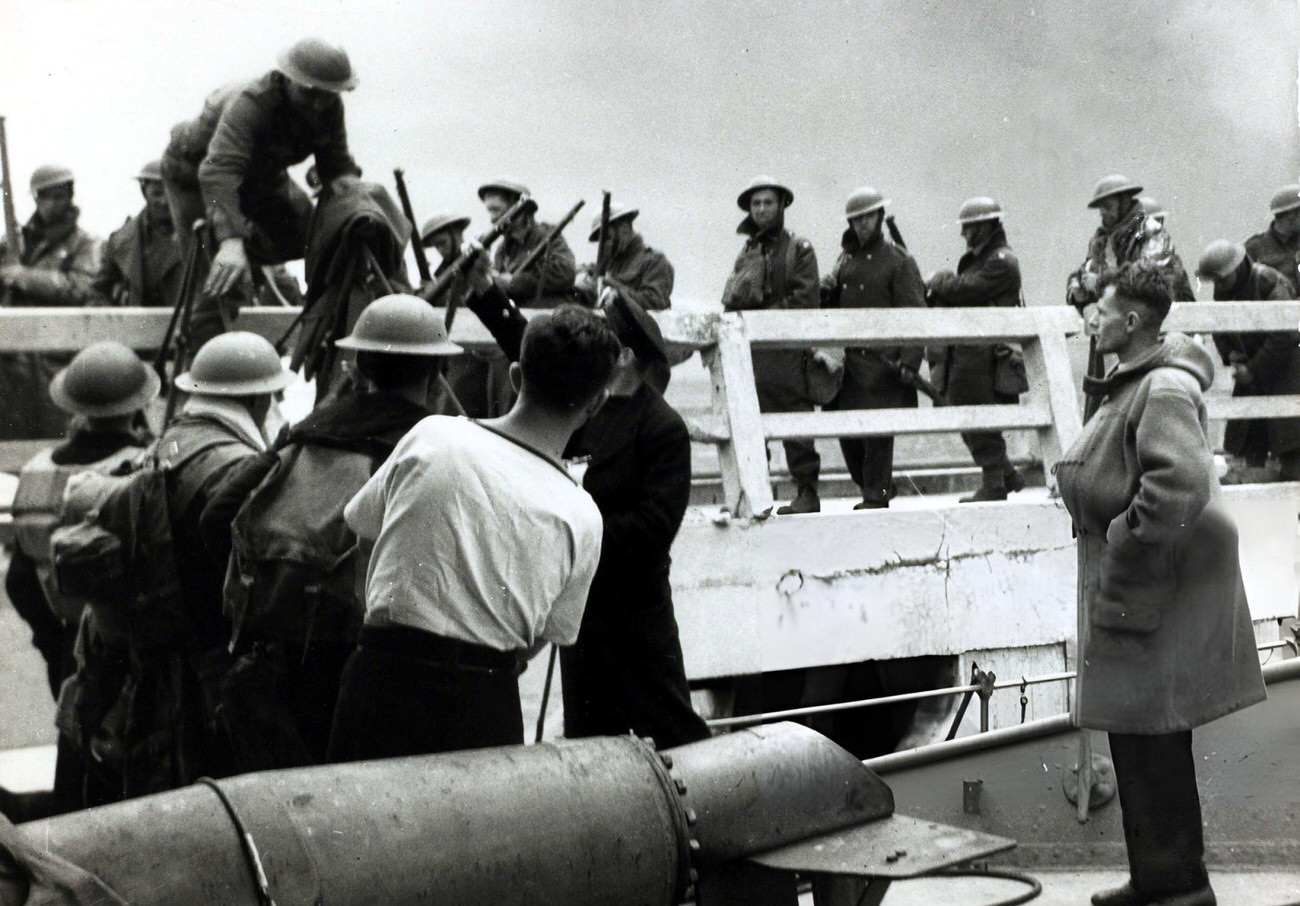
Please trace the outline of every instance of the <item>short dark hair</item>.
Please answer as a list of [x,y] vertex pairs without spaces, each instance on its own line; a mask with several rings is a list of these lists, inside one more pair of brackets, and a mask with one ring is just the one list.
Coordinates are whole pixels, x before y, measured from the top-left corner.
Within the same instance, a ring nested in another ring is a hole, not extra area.
[[413,384],[432,375],[441,364],[441,359],[435,356],[387,353],[363,350],[357,350],[356,361],[357,370],[379,390],[384,391],[392,390]]
[[1153,326],[1158,328],[1167,316],[1172,305],[1172,296],[1163,267],[1152,262],[1136,261],[1126,263],[1116,269],[1111,269],[1102,274],[1100,285],[1103,290],[1109,286],[1114,286],[1116,295],[1139,304],[1154,318]]
[[577,305],[566,304],[530,320],[523,337],[519,361],[524,385],[531,397],[547,408],[560,412],[567,412],[590,401],[609,381],[621,348],[618,339],[603,319],[590,310]]

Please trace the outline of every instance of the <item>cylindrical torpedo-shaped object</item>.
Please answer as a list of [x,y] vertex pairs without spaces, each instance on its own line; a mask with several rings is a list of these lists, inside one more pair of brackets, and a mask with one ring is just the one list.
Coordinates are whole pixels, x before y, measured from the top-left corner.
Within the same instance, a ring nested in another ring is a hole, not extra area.
[[48,892],[61,868],[136,906],[191,903],[357,906],[407,904],[501,905],[554,903],[667,905],[679,902],[691,880],[692,858],[704,864],[737,858],[891,814],[892,798],[887,787],[851,755],[804,726],[780,724],[737,732],[658,754],[648,744],[626,736],[259,773],[221,780],[219,793],[206,784],[0,830],[0,906],[23,902],[23,891],[5,874],[5,849]]

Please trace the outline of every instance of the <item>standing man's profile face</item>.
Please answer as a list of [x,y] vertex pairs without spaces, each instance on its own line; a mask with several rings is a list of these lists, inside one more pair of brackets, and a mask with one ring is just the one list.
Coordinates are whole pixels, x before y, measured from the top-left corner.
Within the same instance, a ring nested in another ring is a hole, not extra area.
[[750,215],[759,230],[773,225],[783,208],[781,198],[774,189],[759,189],[750,195],[749,206]]
[[1133,331],[1139,326],[1140,320],[1139,316],[1126,301],[1116,295],[1116,288],[1112,285],[1107,287],[1101,299],[1091,313],[1090,331],[1096,338],[1097,352],[1106,354],[1117,353],[1126,348]]

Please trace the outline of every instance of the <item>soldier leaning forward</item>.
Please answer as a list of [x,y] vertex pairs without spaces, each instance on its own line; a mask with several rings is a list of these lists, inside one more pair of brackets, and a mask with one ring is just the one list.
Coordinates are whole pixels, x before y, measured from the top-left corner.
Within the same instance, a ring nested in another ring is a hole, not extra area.
[[[1215,333],[1213,339],[1224,363],[1231,367],[1234,382],[1233,397],[1300,394],[1300,333],[1292,331],[1259,334]],[[1278,458],[1281,480],[1300,480],[1300,418],[1278,419],[1235,419],[1228,422],[1224,437],[1224,449],[1241,460],[1247,472],[1239,468],[1224,479],[1226,483],[1272,479],[1262,471],[1270,452]],[[1213,280],[1215,301],[1283,301],[1295,297],[1285,275],[1264,264],[1254,262],[1242,245],[1218,239],[1207,246],[1198,264],[1198,276]]]
[[[13,511],[16,544],[5,581],[6,592],[16,611],[32,628],[33,642],[45,660],[52,695],[58,697],[65,680],[77,671],[102,672],[99,664],[90,663],[102,652],[82,618],[84,603],[62,595],[52,577],[51,535],[64,515],[65,489],[71,476],[89,471],[108,475],[122,470],[142,454],[150,439],[140,411],[159,394],[160,379],[129,348],[117,343],[102,341],[85,349],[51,381],[50,393],[58,407],[75,416],[73,433],[63,444],[35,455],[23,468],[14,498]],[[83,758],[77,741],[62,731],[59,736],[53,801],[47,798],[38,811],[63,812],[111,801],[114,785],[84,774],[94,763]],[[36,818],[35,811],[27,810],[24,820]]]
[[229,561],[225,586],[226,610],[233,623],[232,644],[236,660],[221,683],[220,721],[231,742],[236,773],[324,763],[344,663],[355,648],[365,606],[360,594],[365,562],[356,555],[356,537],[343,522],[343,507],[391,453],[398,441],[430,412],[425,407],[430,383],[446,356],[459,354],[461,348],[449,342],[440,316],[421,298],[398,294],[375,300],[361,313],[350,336],[337,342],[338,347],[356,350],[357,371],[374,389],[330,398],[278,441],[274,449],[244,461],[218,489],[202,512],[201,526],[213,557]]
[[192,348],[224,329],[239,307],[233,299],[218,300],[245,283],[251,265],[275,264],[305,257],[313,206],[310,196],[288,176],[287,168],[313,155],[320,178],[337,186],[357,180],[361,172],[348,149],[341,94],[357,84],[345,51],[307,38],[280,53],[276,69],[249,83],[226,86],[210,95],[199,118],[175,126],[161,165],[173,218],[187,251],[190,246],[194,221],[207,217],[217,249],[191,324]]
[[[1002,222],[1002,208],[990,197],[977,197],[964,202],[958,216],[967,250],[960,259],[957,273],[938,271],[931,279],[928,290],[931,307],[1013,307],[1020,304],[1021,282],[1018,260],[1009,248]],[[1016,404],[1019,395],[998,389],[998,348],[994,346],[950,346],[928,351],[933,381],[951,405]],[[1023,477],[1007,457],[1005,438],[997,431],[962,432],[962,438],[982,472],[982,485],[974,494],[961,498],[961,502],[1005,500],[1008,492],[1020,491],[1026,485]]]
[[[793,202],[793,192],[769,177],[760,176],[741,192],[736,203],[747,215],[736,231],[748,237],[723,291],[723,306],[726,311],[765,309],[812,309],[820,306],[817,260],[811,243],[784,228],[784,210]],[[760,409],[765,412],[812,411],[813,405],[808,396],[805,375],[805,352],[797,350],[766,350],[752,353]],[[820,458],[811,439],[791,439],[784,442],[788,465],[797,490],[795,500],[778,509],[779,514],[819,512],[818,487]]]
[[[842,237],[842,252],[832,270],[822,281],[822,305],[827,308],[894,308],[925,307],[925,286],[916,262],[906,250],[888,241],[883,235],[885,199],[871,187],[865,187],[852,193],[845,206],[849,225]],[[846,349],[845,374],[834,407],[840,410],[913,407],[918,405],[916,387],[905,379],[908,371],[915,374],[923,356],[922,346]],[[842,438],[839,442],[851,477],[864,497],[856,509],[886,508],[892,493],[893,436]]]
[[[74,175],[67,167],[49,165],[38,167],[32,174],[31,189],[36,201],[36,211],[22,230],[23,252],[13,264],[0,242],[0,294],[0,303],[15,306],[85,306],[93,300],[91,284],[100,264],[100,242],[78,226],[79,210],[73,203]],[[54,374],[72,359],[64,353],[11,352],[0,354],[0,440],[53,439],[63,435],[68,416],[50,401],[46,388]]]

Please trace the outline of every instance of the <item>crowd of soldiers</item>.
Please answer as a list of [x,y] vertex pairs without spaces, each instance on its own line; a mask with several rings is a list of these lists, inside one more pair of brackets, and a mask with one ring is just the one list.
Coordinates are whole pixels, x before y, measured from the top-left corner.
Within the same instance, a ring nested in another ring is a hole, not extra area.
[[[262,78],[212,93],[198,118],[176,126],[161,160],[138,173],[145,206],[102,246],[78,227],[71,171],[42,166],[31,179],[37,210],[23,230],[21,256],[0,269],[9,305],[193,306],[184,327],[193,354],[176,358],[176,416],[160,426],[146,415],[163,387],[159,374],[118,343],[98,343],[72,358],[11,352],[1,357],[8,437],[69,436],[24,468],[14,508],[18,541],[5,585],[44,658],[60,711],[56,791],[40,801],[0,795],[0,808],[19,818],[172,788],[204,775],[523,742],[517,675],[548,641],[559,646],[567,736],[635,732],[668,747],[708,736],[691,705],[669,587],[669,551],[690,497],[690,442],[683,420],[662,398],[675,359],[650,312],[670,308],[674,268],[635,231],[636,209],[611,205],[590,224],[598,261],[581,269],[559,229],[539,221],[528,186],[506,177],[484,183],[477,194],[503,236],[496,250],[464,238],[470,217],[439,212],[413,234],[442,261],[419,285],[389,267],[383,297],[339,316],[323,342],[355,353],[350,372],[302,422],[269,437],[273,398],[293,380],[272,343],[236,328],[240,306],[260,300],[303,301],[283,262],[310,257],[314,205],[368,194],[347,144],[342,97],[357,81],[344,51],[310,38],[291,46]],[[1021,274],[994,198],[972,197],[957,212],[966,249],[956,269],[923,279],[875,188],[850,195],[839,256],[823,276],[812,245],[785,226],[794,191],[774,178],[757,177],[737,196],[744,244],[721,296],[724,310],[1021,306]],[[948,405],[1015,403],[1027,389],[1021,355],[1012,345],[760,351],[753,355],[758,397],[763,411],[917,407],[919,390]],[[110,605],[80,600],[59,585],[51,533],[99,511],[75,505],[82,472],[115,477],[147,467],[165,474],[165,513],[181,603],[165,633],[136,623],[117,633]],[[1066,298],[1092,326],[1105,273],[1134,260],[1158,266],[1177,300],[1192,301],[1191,283],[1164,226],[1164,212],[1132,180],[1103,178],[1089,203],[1102,217],[1083,264],[1069,279]],[[1300,186],[1286,186],[1273,201],[1273,225],[1244,243],[1212,242],[1197,266],[1219,299],[1293,299],[1300,277]],[[1300,392],[1295,335],[1215,336],[1237,394]],[[1300,419],[1232,423],[1227,443],[1246,480],[1260,480],[1272,454],[1282,478],[1300,478]],[[887,508],[894,493],[892,437],[840,440],[863,509]],[[968,502],[999,501],[1026,486],[998,431],[962,434],[982,479]],[[796,493],[780,514],[818,512],[820,459],[811,440],[784,441]],[[493,333],[498,350],[465,354],[429,303],[470,307]],[[291,179],[286,168],[314,157],[317,201]],[[330,571],[310,573],[319,548],[337,555]],[[587,466],[577,486],[562,463],[577,458]],[[320,301],[309,267],[308,305]],[[520,308],[550,310],[529,320]]]

